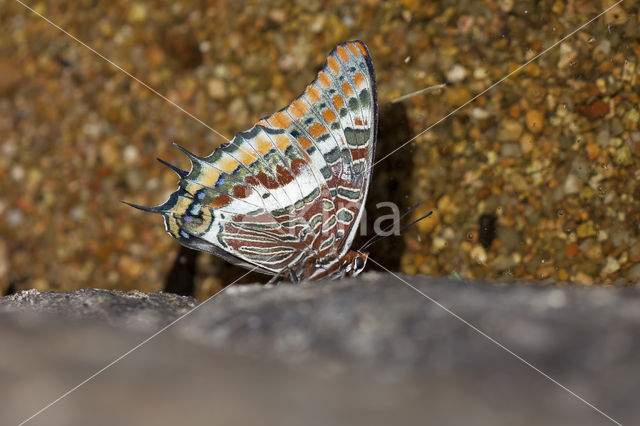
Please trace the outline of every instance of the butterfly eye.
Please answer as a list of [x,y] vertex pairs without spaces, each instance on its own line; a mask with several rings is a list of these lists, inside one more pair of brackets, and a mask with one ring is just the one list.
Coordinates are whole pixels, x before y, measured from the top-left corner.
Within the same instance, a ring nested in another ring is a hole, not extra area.
[[365,262],[361,257],[357,257],[355,260],[355,270],[358,271],[364,268],[365,264]]

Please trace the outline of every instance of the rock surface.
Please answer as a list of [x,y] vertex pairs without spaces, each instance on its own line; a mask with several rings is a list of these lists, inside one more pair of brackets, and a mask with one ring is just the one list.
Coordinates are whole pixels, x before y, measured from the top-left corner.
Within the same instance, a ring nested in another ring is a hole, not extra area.
[[636,365],[640,344],[640,289],[561,287],[521,284],[502,286],[432,277],[401,277],[440,306],[390,274],[369,273],[355,280],[298,285],[231,287],[207,302],[165,294],[148,294],[93,290],[62,294],[25,292],[0,299],[0,373],[6,393],[0,401],[0,424],[17,424],[196,305],[195,311],[29,422],[34,425],[127,424],[341,424],[607,424],[611,421],[497,345],[497,341],[622,424],[637,424],[640,418],[636,397],[640,391],[640,368]]

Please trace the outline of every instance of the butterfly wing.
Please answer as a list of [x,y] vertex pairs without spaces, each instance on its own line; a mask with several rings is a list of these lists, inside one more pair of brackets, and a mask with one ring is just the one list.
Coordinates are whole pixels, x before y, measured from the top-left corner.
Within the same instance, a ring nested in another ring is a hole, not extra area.
[[282,110],[261,120],[251,129],[239,133],[229,142],[222,145],[207,157],[199,157],[179,147],[191,159],[192,167],[188,173],[172,167],[180,176],[180,187],[163,205],[144,209],[163,214],[168,233],[185,246],[210,252],[238,265],[255,268],[262,273],[277,274],[286,269],[299,270],[308,257],[338,259],[346,254],[354,237],[367,195],[377,127],[377,107],[374,72],[369,53],[362,41],[343,43],[334,49],[316,78],[294,102]]
[[285,131],[303,147],[312,159],[312,163],[329,191],[330,199],[324,199],[325,203],[333,205],[332,213],[327,219],[323,231],[313,246],[321,256],[329,256],[339,262],[349,250],[363,212],[369,185],[375,149],[377,126],[377,96],[374,70],[370,54],[364,43],[359,40],[340,44],[332,51],[323,67],[301,96],[284,109],[262,120],[258,124]]

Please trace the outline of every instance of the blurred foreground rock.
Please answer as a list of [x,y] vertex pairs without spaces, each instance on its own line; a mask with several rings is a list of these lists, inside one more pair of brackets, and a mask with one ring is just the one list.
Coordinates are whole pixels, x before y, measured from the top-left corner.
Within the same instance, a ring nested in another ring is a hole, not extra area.
[[[192,313],[29,422],[29,425],[91,425],[259,424],[263,425],[404,424],[577,424],[594,425],[611,423],[597,412],[389,274],[368,273],[358,279],[300,285],[230,287],[220,295],[197,306],[197,300],[163,293],[148,294],[100,290],[54,293],[23,292],[0,299],[0,374],[4,391],[0,403],[0,424],[17,424],[196,305]],[[640,416],[636,395],[640,394],[640,325],[640,289],[557,287],[520,284],[501,286],[431,277],[405,277],[410,283],[621,423],[638,424]]]

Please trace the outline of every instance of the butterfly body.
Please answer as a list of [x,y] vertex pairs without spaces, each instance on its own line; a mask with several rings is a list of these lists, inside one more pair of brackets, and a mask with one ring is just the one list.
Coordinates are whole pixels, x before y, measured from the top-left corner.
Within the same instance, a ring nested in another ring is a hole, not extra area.
[[377,102],[374,70],[368,50],[362,41],[342,43],[332,51],[324,66],[302,95],[285,108],[259,121],[253,128],[240,133],[205,157],[199,157],[179,147],[191,160],[192,168],[188,173],[168,164],[180,177],[179,187],[164,204],[156,207],[135,207],[162,214],[168,233],[185,246],[215,254],[232,263],[276,277],[284,277],[295,281],[356,275],[365,267],[366,254],[350,250],[364,207],[370,180],[377,129]]

